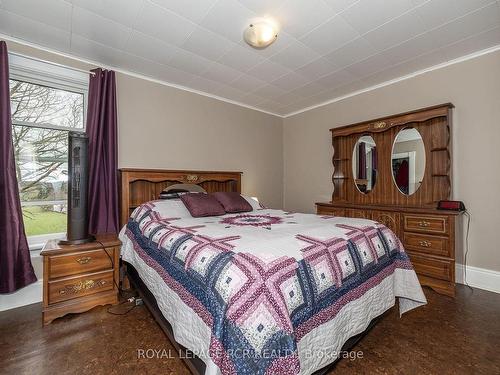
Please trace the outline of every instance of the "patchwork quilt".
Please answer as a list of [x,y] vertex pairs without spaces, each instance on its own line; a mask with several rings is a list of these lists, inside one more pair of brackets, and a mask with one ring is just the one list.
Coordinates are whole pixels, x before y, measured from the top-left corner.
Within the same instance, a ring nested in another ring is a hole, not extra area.
[[[348,338],[363,331],[372,319],[391,307],[399,296],[401,313],[426,303],[418,280],[400,241],[391,230],[379,223],[367,220],[294,213],[268,209],[255,210],[251,212],[214,217],[196,218],[169,209],[169,201],[153,201],[136,208],[120,235],[123,244],[122,258],[134,266],[155,296],[162,311],[172,325],[179,342],[200,355],[207,362],[207,372],[229,374],[287,374],[310,373],[335,360],[342,346]],[[313,357],[321,351],[321,358]]]

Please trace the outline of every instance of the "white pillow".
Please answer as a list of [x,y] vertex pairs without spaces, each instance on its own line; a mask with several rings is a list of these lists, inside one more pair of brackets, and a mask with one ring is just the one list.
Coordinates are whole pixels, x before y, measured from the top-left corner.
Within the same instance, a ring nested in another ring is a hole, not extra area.
[[166,218],[192,218],[191,214],[187,209],[183,202],[179,199],[163,199],[161,200],[155,200],[153,203],[155,207],[153,210],[159,213],[160,216]]

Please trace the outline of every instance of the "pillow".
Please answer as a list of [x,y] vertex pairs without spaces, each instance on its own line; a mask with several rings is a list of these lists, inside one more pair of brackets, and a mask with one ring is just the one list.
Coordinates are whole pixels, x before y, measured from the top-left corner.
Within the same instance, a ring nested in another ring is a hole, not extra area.
[[174,199],[178,198],[182,195],[188,193],[188,191],[184,190],[179,190],[175,189],[170,191],[164,190],[162,191],[159,196],[159,199]]
[[226,213],[231,213],[248,212],[253,210],[252,206],[248,203],[246,199],[242,197],[239,193],[235,192],[217,192],[212,194],[223,207]]
[[153,201],[154,205],[154,211],[158,213],[161,217],[168,218],[190,218],[191,216],[189,212],[184,205],[180,199],[165,199],[161,200]]
[[180,183],[178,184],[174,184],[167,187],[159,194],[159,199],[172,199],[179,198],[180,195],[189,192],[202,192],[207,193],[201,186],[192,184],[186,184]]
[[161,192],[158,198],[159,199],[176,199],[180,197],[179,193],[169,193]]
[[253,210],[257,210],[265,208],[260,202],[253,198],[249,196],[242,195],[243,198],[252,206]]
[[225,211],[222,205],[211,195],[203,193],[188,193],[180,196],[180,198],[190,213],[194,217],[198,217],[215,216],[224,215]]

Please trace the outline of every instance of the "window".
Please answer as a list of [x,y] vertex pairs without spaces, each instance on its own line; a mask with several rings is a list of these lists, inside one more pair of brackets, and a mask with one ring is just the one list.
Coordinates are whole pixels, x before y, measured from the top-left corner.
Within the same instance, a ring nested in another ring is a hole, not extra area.
[[75,72],[67,68],[36,62],[17,56],[11,56],[10,88],[13,142],[16,162],[16,170],[26,234],[31,248],[37,248],[50,238],[64,237],[67,226],[67,190],[68,168],[68,131],[84,131],[88,77],[83,72],[80,80],[75,79]]

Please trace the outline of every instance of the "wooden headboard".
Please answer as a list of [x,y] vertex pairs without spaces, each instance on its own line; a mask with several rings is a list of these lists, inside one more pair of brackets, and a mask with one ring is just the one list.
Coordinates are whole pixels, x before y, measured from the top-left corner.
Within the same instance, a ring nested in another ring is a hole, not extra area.
[[148,201],[157,199],[162,190],[173,184],[182,183],[186,183],[199,185],[209,192],[223,191],[232,192],[241,192],[241,178],[242,172],[202,171],[176,170],[138,169],[125,168],[120,170],[120,225],[122,226],[126,224],[131,213],[136,207]]

